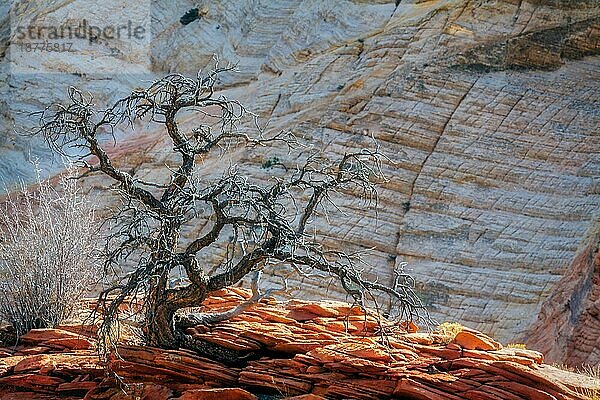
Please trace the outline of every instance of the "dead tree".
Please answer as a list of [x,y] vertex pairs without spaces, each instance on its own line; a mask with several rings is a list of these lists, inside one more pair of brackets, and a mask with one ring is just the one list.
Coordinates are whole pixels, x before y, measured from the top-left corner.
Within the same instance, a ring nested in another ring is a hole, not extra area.
[[[251,130],[240,122],[249,114],[239,102],[228,99],[214,91],[219,75],[232,69],[217,67],[207,74],[190,78],[174,73],[156,81],[147,88],[136,90],[107,109],[95,110],[92,97],[73,88],[69,90],[70,101],[65,104],[53,104],[40,113],[38,134],[43,135],[55,150],[64,154],[83,149],[78,159],[86,169],[85,174],[102,173],[114,180],[124,199],[123,206],[113,218],[116,223],[108,242],[106,267],[133,260],[134,269],[115,285],[103,291],[100,297],[103,311],[103,332],[110,332],[111,325],[117,320],[122,303],[132,298],[143,300],[145,334],[148,344],[165,348],[195,347],[183,330],[187,326],[229,317],[237,311],[215,316],[180,313],[182,309],[198,306],[212,292],[237,283],[247,275],[259,272],[266,265],[286,266],[300,274],[317,271],[334,277],[357,304],[364,305],[367,299],[374,300],[387,296],[397,305],[399,319],[416,319],[423,307],[414,292],[412,279],[404,273],[398,273],[394,288],[363,277],[358,267],[360,255],[324,248],[315,233],[307,230],[325,201],[334,204],[337,196],[357,194],[371,201],[376,199],[375,183],[382,177],[381,164],[384,159],[377,147],[348,153],[332,163],[325,155],[303,149],[296,165],[285,165],[277,160],[270,160],[265,167],[279,170],[271,179],[257,179],[234,167],[224,168],[222,176],[213,179],[195,174],[196,164],[206,159],[208,154],[242,147],[283,146],[290,152],[298,151],[300,142],[290,133],[265,134],[258,128]],[[148,182],[123,169],[118,168],[103,146],[101,134],[114,133],[116,129],[133,130],[139,120],[161,125],[171,141],[180,165],[165,170],[165,182]],[[224,248],[224,256],[217,266],[203,265],[203,253],[215,246]],[[183,228],[206,222],[204,232],[191,240],[181,238]],[[187,132],[179,120],[182,113],[198,116],[199,125]],[[174,270],[185,275],[185,285],[174,286],[169,283]],[[254,302],[261,298],[256,278]]]

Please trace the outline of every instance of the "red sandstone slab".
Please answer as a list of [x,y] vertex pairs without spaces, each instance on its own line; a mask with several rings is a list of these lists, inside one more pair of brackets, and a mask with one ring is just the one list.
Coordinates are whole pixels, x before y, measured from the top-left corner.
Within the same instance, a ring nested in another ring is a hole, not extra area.
[[65,330],[59,329],[34,329],[23,335],[19,339],[20,343],[29,344],[39,344],[53,339],[78,338],[80,335]]
[[54,377],[32,373],[30,374],[18,374],[7,376],[0,378],[0,385],[10,386],[34,390],[48,390],[55,391],[53,390],[65,381],[57,377]]
[[479,332],[473,330],[465,329],[458,333],[452,342],[457,344],[466,349],[473,350],[481,350],[485,351],[494,350],[498,350],[502,348],[501,344],[500,344],[487,336]]
[[218,388],[214,389],[199,389],[186,391],[179,397],[172,400],[255,400],[258,398],[251,393],[239,388]]

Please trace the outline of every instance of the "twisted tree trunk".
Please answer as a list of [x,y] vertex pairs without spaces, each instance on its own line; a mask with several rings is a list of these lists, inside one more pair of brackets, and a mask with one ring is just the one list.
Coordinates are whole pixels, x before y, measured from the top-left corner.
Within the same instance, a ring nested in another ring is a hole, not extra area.
[[169,305],[165,300],[151,304],[147,312],[146,320],[149,322],[145,332],[147,337],[148,345],[168,349],[176,349],[180,347],[180,335],[176,334],[174,319],[177,309]]

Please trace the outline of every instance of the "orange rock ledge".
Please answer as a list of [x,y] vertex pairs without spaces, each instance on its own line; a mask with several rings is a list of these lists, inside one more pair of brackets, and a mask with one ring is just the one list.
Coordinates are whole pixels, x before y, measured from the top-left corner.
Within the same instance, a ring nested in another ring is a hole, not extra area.
[[[450,344],[444,344],[439,333],[420,333],[413,324],[385,328],[390,331],[382,337],[377,319],[346,303],[293,301],[283,303],[269,298],[231,320],[213,325],[190,328],[188,334],[247,356],[247,361],[235,366],[227,366],[185,350],[165,350],[123,344],[109,362],[109,370],[100,363],[96,353],[93,327],[67,326],[56,329],[34,330],[23,336],[17,348],[0,348],[0,400],[26,399],[37,400],[69,399],[106,400],[281,399],[453,399],[508,400],[535,399],[553,400],[586,399],[580,394],[582,382],[567,373],[544,365],[542,354],[531,350],[506,348],[480,332],[464,328]],[[206,301],[200,311],[220,311],[235,306],[250,296],[249,292],[237,288],[217,293]]]

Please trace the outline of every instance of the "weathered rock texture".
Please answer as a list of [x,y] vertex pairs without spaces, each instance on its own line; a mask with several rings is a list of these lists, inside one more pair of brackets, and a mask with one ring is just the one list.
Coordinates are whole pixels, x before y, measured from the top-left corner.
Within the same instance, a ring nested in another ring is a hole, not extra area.
[[595,232],[588,239],[575,258],[568,273],[559,282],[558,287],[544,303],[537,321],[532,327],[529,342],[534,347],[543,351],[552,359],[561,360],[572,365],[595,364],[600,357],[600,339],[597,333],[600,329],[600,265],[599,232]]
[[[285,304],[269,299],[227,322],[191,328],[189,332],[197,337],[235,352],[241,357],[237,365],[227,366],[186,351],[168,351],[129,345],[119,346],[118,355],[110,358],[108,375],[99,363],[91,336],[77,334],[82,327],[65,327],[61,329],[35,330],[22,337],[22,344],[14,349],[0,349],[0,400],[20,398],[52,400],[60,398],[96,400],[138,398],[151,400],[176,399],[256,399],[255,395],[270,395],[274,398],[307,395],[304,399],[487,399],[583,399],[582,393],[599,388],[599,381],[543,365],[543,354],[531,350],[506,348],[483,334],[466,328],[452,339],[437,333],[418,333],[412,324],[390,326],[383,320],[388,332],[383,346],[376,319],[345,303],[293,301]],[[248,291],[236,290],[217,293],[206,301],[201,312],[226,310],[251,296]],[[118,375],[119,387],[112,375]]]
[[[376,136],[393,162],[384,167],[391,181],[380,190],[380,213],[333,213],[333,224],[322,222],[319,229],[348,249],[373,248],[373,272],[384,282],[392,280],[393,269],[406,260],[424,298],[436,319],[460,321],[509,342],[527,337],[543,302],[550,294],[570,288],[566,296],[581,300],[577,307],[584,311],[572,313],[563,336],[547,335],[543,341],[555,361],[577,351],[574,343],[597,343],[599,318],[594,301],[598,286],[598,268],[589,270],[592,277],[580,286],[558,284],[576,271],[584,237],[597,228],[600,202],[599,28],[600,9],[595,1],[501,1],[490,3],[465,0],[400,1],[273,1],[207,2],[200,4],[203,18],[183,27],[178,20],[195,2],[153,2],[152,74],[172,71],[192,73],[208,64],[214,52],[238,64],[242,73],[227,80],[224,94],[239,98],[268,122],[268,130],[293,129],[325,150],[338,153],[369,144],[368,135]],[[139,76],[117,75],[113,81],[97,75],[82,76],[58,74],[40,80],[33,76],[7,75],[4,98],[7,118],[59,96],[58,89],[74,82],[99,95],[101,101],[121,95],[138,83]],[[131,139],[129,153],[126,146],[118,149],[142,176],[153,175],[165,163],[168,147],[153,131]],[[266,174],[260,167],[266,156],[240,153],[236,159],[254,174]],[[322,282],[304,282],[305,296],[323,295]],[[0,163],[1,176],[14,176],[14,156]],[[565,306],[549,301],[543,315],[562,315]],[[342,207],[348,211],[365,210],[359,202],[349,202]],[[585,360],[597,363],[600,356],[593,350]],[[216,173],[213,163],[206,162],[204,173]],[[286,162],[294,163],[283,154],[275,154]],[[549,330],[549,323],[534,326]]]

